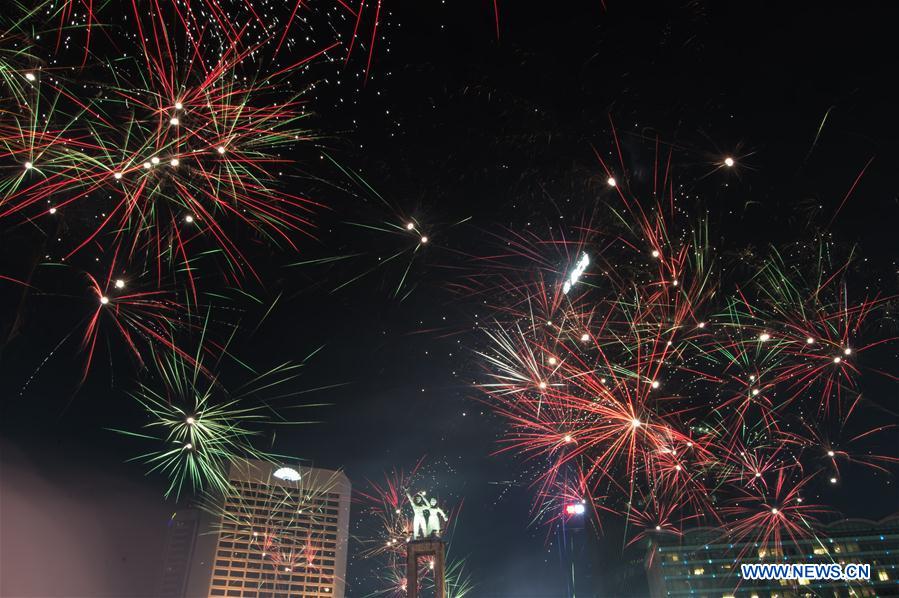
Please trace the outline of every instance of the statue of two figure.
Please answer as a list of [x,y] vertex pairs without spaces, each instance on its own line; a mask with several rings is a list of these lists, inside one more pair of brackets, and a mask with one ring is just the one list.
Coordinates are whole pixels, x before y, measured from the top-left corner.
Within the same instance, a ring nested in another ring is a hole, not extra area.
[[406,493],[412,507],[414,515],[413,520],[413,536],[415,539],[431,537],[433,535],[439,536],[441,531],[441,525],[440,518],[447,522],[447,517],[443,510],[438,507],[436,498],[427,499],[425,492],[419,492],[414,497],[407,491]]

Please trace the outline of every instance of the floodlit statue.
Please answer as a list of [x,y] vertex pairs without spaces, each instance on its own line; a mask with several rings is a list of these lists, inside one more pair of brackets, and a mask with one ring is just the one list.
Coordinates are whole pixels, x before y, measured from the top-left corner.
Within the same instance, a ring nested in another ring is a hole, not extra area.
[[443,510],[438,507],[436,498],[431,497],[429,505],[429,512],[427,528],[427,535],[429,536],[434,535],[439,536],[441,532],[441,527],[440,518],[447,522],[447,517]]
[[415,539],[427,537],[428,533],[425,515],[425,511],[428,507],[427,501],[424,497],[424,493],[417,493],[414,497],[407,492],[406,493],[412,507],[414,515],[413,520],[413,536]]

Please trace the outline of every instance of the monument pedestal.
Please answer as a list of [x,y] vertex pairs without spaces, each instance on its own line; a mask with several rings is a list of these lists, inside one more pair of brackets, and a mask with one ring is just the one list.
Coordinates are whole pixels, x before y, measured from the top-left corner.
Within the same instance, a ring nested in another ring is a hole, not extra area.
[[424,557],[433,557],[434,565],[435,598],[445,598],[446,594],[445,581],[445,543],[436,537],[413,540],[407,542],[407,573],[406,578],[407,598],[418,598],[418,568],[419,560]]

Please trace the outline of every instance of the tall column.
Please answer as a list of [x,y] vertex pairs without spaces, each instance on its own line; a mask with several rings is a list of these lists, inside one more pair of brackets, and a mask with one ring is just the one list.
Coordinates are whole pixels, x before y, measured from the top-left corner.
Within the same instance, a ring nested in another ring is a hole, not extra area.
[[446,593],[445,582],[445,543],[438,539],[424,539],[422,540],[414,540],[407,543],[407,573],[406,578],[408,598],[418,598],[418,562],[421,557],[433,556],[434,567],[435,598],[445,598]]

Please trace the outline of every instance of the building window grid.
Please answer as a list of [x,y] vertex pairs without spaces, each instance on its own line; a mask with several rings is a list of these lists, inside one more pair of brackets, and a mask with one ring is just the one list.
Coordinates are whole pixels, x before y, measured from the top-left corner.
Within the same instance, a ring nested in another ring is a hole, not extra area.
[[[812,540],[800,541],[798,545],[776,555],[747,555],[747,561],[757,556],[759,561],[775,556],[779,560],[795,559],[797,556],[813,560],[827,556],[844,565],[848,559],[866,558],[872,567],[871,580],[854,588],[854,597],[878,596],[874,588],[894,587],[897,582],[893,573],[899,563],[899,530],[888,530],[872,535],[870,529],[863,528],[831,530],[835,534],[826,541],[827,552],[813,549],[821,544]],[[735,560],[733,556],[726,558],[707,558],[731,553],[736,546],[732,544],[696,544],[687,546],[658,547],[657,552],[665,554],[659,560],[660,565],[669,571],[663,574],[668,581],[668,596],[696,596],[698,592],[713,596],[718,589],[724,590],[725,586],[714,588],[708,585],[711,578],[721,577],[722,582],[735,573]],[[807,580],[805,584],[788,582],[775,585],[755,585],[745,588],[754,597],[762,598],[813,595],[807,593],[816,587],[826,587],[816,580]],[[696,569],[703,569],[699,575],[693,574]],[[713,586],[721,583],[712,582]]]
[[[305,566],[299,565],[286,576],[272,565],[264,567],[278,584],[290,581],[281,588],[264,588],[269,582],[248,577],[245,581],[233,578],[244,576],[243,568],[255,568],[251,559],[262,559],[263,550],[248,547],[238,555],[231,551],[231,560],[225,568],[226,576],[213,575],[213,586],[216,581],[229,581],[229,597],[235,591],[230,586],[243,586],[243,596],[250,598],[261,598],[265,596],[280,598],[294,595],[298,590],[307,595],[331,596],[334,580],[320,577],[334,575],[336,543],[338,534],[339,494],[327,493],[328,500],[317,499],[311,496],[279,497],[277,490],[267,493],[246,491],[230,496],[225,501],[225,511],[244,518],[252,512],[254,527],[259,526],[263,528],[280,525],[296,526],[281,539],[288,539],[287,546],[301,545],[304,540],[300,534],[312,532],[320,537],[321,568],[316,571],[307,571]],[[234,548],[240,538],[252,539],[252,530],[239,530],[236,524],[228,522],[221,527],[230,534],[220,536],[219,547]],[[268,510],[264,508],[276,501],[279,508]],[[224,557],[228,551],[217,548],[218,557]],[[258,484],[241,484],[245,488],[258,488]],[[216,567],[224,563],[220,560],[216,560]],[[304,585],[310,583],[319,584],[315,586]],[[212,595],[224,595],[214,591]]]

